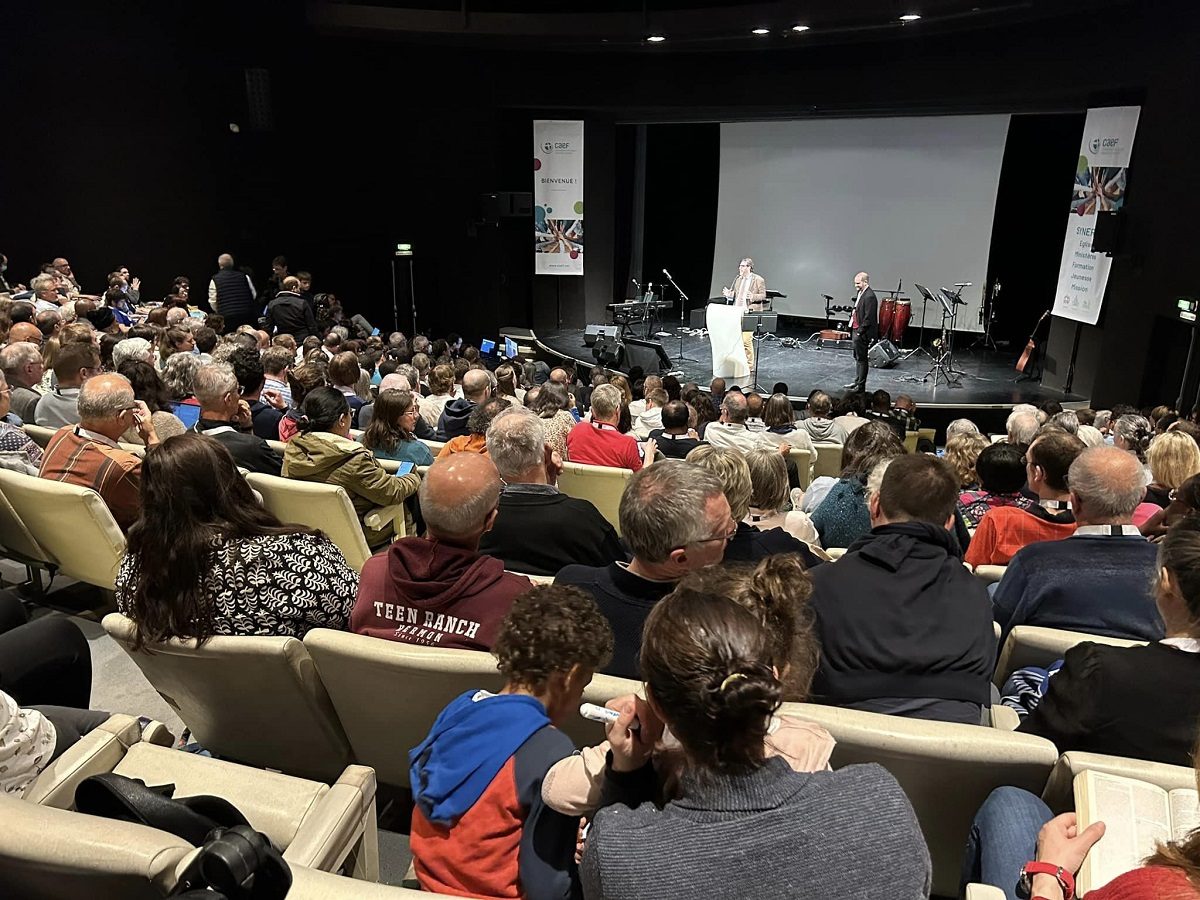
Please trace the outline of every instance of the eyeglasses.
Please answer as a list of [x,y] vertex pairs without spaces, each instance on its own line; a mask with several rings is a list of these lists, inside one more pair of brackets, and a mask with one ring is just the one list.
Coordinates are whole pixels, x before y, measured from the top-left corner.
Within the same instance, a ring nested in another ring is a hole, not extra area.
[[729,530],[722,534],[707,538],[698,540],[691,542],[693,544],[703,544],[718,541],[723,541],[727,543],[735,537],[737,532],[737,523],[730,521],[730,525]]

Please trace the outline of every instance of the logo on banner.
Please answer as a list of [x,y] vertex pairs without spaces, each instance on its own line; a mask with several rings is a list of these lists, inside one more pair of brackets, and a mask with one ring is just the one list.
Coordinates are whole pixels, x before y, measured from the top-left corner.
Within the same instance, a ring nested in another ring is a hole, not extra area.
[[548,153],[552,153],[554,149],[554,143],[550,141],[545,141],[542,145],[543,152]]
[[1089,147],[1093,153],[1099,153],[1102,149],[1108,152],[1114,152],[1119,145],[1120,139],[1116,137],[1107,137],[1103,138],[1096,137],[1091,140]]

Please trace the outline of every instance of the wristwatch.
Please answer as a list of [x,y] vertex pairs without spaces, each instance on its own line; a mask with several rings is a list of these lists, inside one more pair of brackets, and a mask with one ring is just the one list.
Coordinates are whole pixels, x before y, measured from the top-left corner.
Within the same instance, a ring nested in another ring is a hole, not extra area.
[[1053,875],[1059,883],[1065,900],[1069,900],[1075,895],[1075,880],[1073,875],[1062,867],[1048,862],[1030,861],[1023,865],[1020,875],[1019,885],[1027,896],[1031,894],[1032,876],[1040,874]]

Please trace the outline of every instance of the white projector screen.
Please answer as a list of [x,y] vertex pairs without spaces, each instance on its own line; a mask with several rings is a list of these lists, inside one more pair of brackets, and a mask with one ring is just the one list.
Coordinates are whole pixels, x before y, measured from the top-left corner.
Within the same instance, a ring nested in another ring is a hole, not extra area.
[[[967,281],[955,328],[982,332],[979,315],[987,269],[995,202],[1009,119],[1008,115],[722,123],[719,198],[711,297],[733,282],[741,257],[752,257],[769,290],[781,290],[789,297],[774,300],[774,309],[782,314],[824,319],[824,294],[832,295],[839,306],[853,300],[855,273],[866,270],[881,301],[900,281],[914,311],[910,328],[920,325],[922,305],[916,282],[932,290]],[[940,304],[928,304],[926,328],[941,327]]]

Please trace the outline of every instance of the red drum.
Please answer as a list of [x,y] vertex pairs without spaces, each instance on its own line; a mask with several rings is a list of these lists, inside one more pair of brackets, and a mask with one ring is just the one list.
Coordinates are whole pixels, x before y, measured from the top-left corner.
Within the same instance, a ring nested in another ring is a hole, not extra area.
[[906,299],[898,299],[895,314],[892,324],[891,337],[892,342],[898,347],[901,345],[905,330],[911,320],[912,312],[911,301]]
[[893,298],[888,298],[880,301],[879,312],[879,335],[886,338],[890,332],[896,308],[896,300]]

